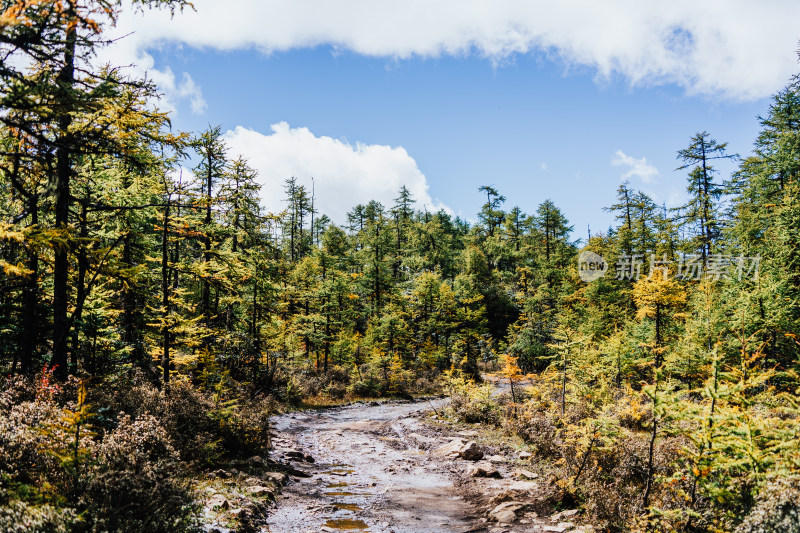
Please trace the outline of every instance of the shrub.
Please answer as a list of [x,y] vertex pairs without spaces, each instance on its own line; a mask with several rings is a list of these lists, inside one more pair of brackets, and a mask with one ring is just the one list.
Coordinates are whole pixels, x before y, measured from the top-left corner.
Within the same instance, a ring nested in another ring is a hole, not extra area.
[[[217,422],[212,418],[211,414],[215,408],[214,402],[186,382],[177,381],[172,384],[168,396],[153,386],[146,383],[124,388],[119,392],[104,400],[98,400],[108,402],[111,411],[125,413],[135,420],[145,414],[150,414],[158,417],[170,441],[182,460],[197,466],[211,464],[220,456],[219,441],[219,427]],[[98,404],[97,400],[92,403]]]
[[58,533],[72,531],[78,519],[76,510],[68,507],[60,508],[46,502],[52,498],[59,499],[56,488],[68,486],[71,480],[56,452],[64,443],[53,441],[53,434],[42,429],[61,423],[62,411],[53,402],[40,400],[24,401],[17,405],[11,405],[14,400],[33,399],[36,394],[28,394],[23,385],[19,384],[4,391],[0,398],[0,531],[11,533]]
[[516,435],[535,447],[537,453],[543,457],[552,459],[561,457],[560,443],[557,437],[557,422],[545,412],[536,408],[533,404],[527,403],[519,410],[517,416],[506,421],[507,427],[511,433]]
[[348,391],[346,384],[333,382],[328,384],[324,390],[325,394],[330,397],[334,399],[340,399],[344,398]]
[[794,476],[774,480],[767,485],[758,496],[756,506],[747,516],[742,524],[736,529],[736,533],[800,533],[800,477]]
[[0,531],[7,533],[68,533],[74,530],[78,520],[75,510],[70,508],[56,508],[49,504],[35,506],[18,500],[3,502],[0,506]]
[[12,407],[7,411],[0,412],[0,474],[4,484],[39,486],[46,479],[52,483],[54,477],[63,477],[60,461],[54,455],[49,453],[52,444],[47,435],[38,428],[58,422],[62,411],[51,403],[36,401],[23,403]]
[[652,407],[648,404],[642,401],[642,396],[629,388],[627,392],[619,401],[618,410],[618,416],[621,426],[632,430],[639,431],[646,430],[651,422],[652,418]]
[[93,532],[112,531],[132,531],[150,533],[191,531],[195,529],[193,498],[187,486],[180,481],[179,456],[171,445],[166,431],[153,416],[143,415],[134,421],[127,415],[121,417],[118,427],[97,445],[95,463],[84,472],[85,489],[82,502],[87,510],[88,530]]
[[486,423],[496,425],[500,424],[501,409],[497,402],[492,396],[493,388],[491,384],[477,385],[471,380],[455,375],[450,375],[446,378],[446,385],[450,391],[451,402],[450,406],[457,418],[468,423]]
[[349,388],[349,393],[356,397],[375,397],[380,395],[380,385],[378,382],[368,379],[355,381]]
[[217,407],[211,414],[218,422],[222,448],[230,455],[258,455],[267,452],[269,440],[269,419],[274,408],[273,401],[257,394],[254,398],[250,399],[243,398],[229,401]]

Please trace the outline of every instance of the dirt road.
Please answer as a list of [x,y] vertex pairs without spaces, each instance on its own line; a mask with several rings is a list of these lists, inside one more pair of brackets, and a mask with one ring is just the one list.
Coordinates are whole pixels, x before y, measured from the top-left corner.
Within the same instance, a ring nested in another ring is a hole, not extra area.
[[[274,533],[358,530],[376,532],[463,532],[484,530],[476,509],[460,496],[454,484],[455,477],[444,460],[436,461],[427,450],[439,443],[418,419],[422,412],[443,405],[442,399],[434,402],[361,404],[341,408],[279,416],[273,421],[276,433],[274,457],[287,461],[310,476],[305,478],[295,478],[284,490],[269,518],[267,531]],[[303,454],[314,458],[312,464]]]

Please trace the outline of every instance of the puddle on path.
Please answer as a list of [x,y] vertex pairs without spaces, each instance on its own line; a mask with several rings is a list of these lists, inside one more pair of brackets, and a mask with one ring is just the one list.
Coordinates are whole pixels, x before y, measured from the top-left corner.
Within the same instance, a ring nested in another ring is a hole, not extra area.
[[357,512],[358,511],[362,511],[363,509],[359,506],[354,504],[342,503],[338,503],[334,502],[333,506],[339,509]]
[[339,488],[349,486],[349,483],[343,482],[339,482],[341,483],[329,483],[326,488]]
[[353,469],[334,469],[327,472],[329,474],[340,476],[343,476],[351,474],[355,472],[355,470]]
[[364,522],[360,520],[344,519],[332,519],[325,522],[325,526],[332,529],[345,530],[366,530],[369,526]]

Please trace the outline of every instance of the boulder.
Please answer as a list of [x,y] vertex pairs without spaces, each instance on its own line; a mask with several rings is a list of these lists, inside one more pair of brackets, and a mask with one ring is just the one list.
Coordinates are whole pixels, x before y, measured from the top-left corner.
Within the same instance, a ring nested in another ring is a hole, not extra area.
[[477,461],[483,458],[483,452],[480,448],[474,441],[470,441],[462,447],[459,451],[458,456],[466,460]]
[[476,461],[483,458],[483,452],[479,446],[473,441],[469,441],[459,438],[454,438],[448,443],[433,450],[432,454],[436,456],[452,458],[460,457],[467,460]]
[[248,507],[239,507],[232,509],[228,512],[232,517],[238,519],[242,521],[247,521],[251,516],[252,508]]
[[443,457],[450,457],[454,458],[458,456],[460,449],[469,442],[464,439],[458,438],[453,438],[450,442],[439,447],[433,450],[432,453],[433,455]]
[[489,519],[495,521],[502,523],[511,523],[515,521],[518,513],[522,511],[528,507],[528,504],[520,502],[508,501],[510,502],[505,502],[499,505],[489,512]]
[[532,493],[540,488],[538,484],[534,482],[522,481],[517,481],[508,484],[499,492],[494,495],[490,501],[490,505],[495,506],[503,502],[525,500],[530,498]]
[[275,488],[260,485],[256,485],[248,487],[247,491],[254,496],[264,498],[269,498],[273,496],[275,492]]
[[281,472],[264,472],[262,475],[263,479],[270,481],[278,485],[282,485],[286,483],[288,477],[285,473]]
[[480,464],[477,465],[468,472],[471,477],[478,477],[489,478],[502,479],[502,476],[499,471],[488,463]]
[[306,461],[304,462],[314,463],[315,461],[313,457],[298,450],[291,449],[285,451],[284,454],[287,458],[295,460]]
[[530,480],[538,478],[538,474],[524,469],[518,469],[513,472],[513,476],[517,479],[526,480]]
[[496,494],[489,502],[490,506],[495,507],[500,504],[504,502],[511,501],[519,498],[522,494],[517,491],[504,490]]
[[538,489],[539,485],[535,482],[529,481],[516,481],[509,484],[507,488],[510,490],[522,492],[531,492]]

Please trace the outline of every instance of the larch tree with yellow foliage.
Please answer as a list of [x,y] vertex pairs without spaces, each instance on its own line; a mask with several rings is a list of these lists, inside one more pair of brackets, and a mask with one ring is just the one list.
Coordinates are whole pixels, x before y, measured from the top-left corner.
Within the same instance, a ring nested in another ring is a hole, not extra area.
[[517,363],[518,358],[507,354],[501,354],[500,357],[503,366],[499,373],[505,379],[509,381],[512,397],[512,401],[515,405],[517,402],[517,397],[515,389],[515,384],[521,382],[525,377]]
[[675,311],[686,304],[686,295],[684,289],[673,279],[669,279],[668,271],[662,271],[638,280],[635,284],[633,290],[633,298],[638,308],[637,317],[640,321],[648,317],[654,321],[654,336],[653,343],[650,347],[654,357],[654,365],[653,384],[648,393],[653,402],[653,410],[650,440],[648,450],[647,480],[643,500],[643,507],[647,508],[652,488],[654,455],[655,443],[660,419],[659,386],[662,373],[662,365],[666,349],[664,345],[667,323],[670,319],[675,318]]

